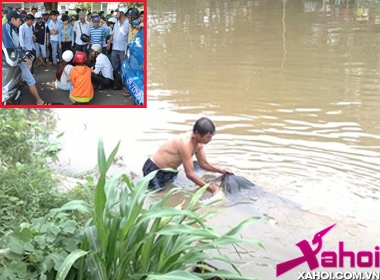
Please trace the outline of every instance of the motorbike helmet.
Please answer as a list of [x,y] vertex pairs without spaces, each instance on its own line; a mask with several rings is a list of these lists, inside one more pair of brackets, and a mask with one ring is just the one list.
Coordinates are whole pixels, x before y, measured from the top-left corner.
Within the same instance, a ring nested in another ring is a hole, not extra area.
[[73,58],[73,52],[70,50],[66,50],[62,55],[62,59],[66,62],[70,62]]
[[117,10],[116,8],[116,12],[120,12],[122,14],[127,14],[128,9],[126,8],[128,7],[123,6],[119,7]]
[[9,12],[14,9],[13,8],[12,6],[6,6],[3,10],[3,11],[8,13]]
[[37,12],[35,15],[35,19],[38,19],[42,18],[42,13],[41,12]]
[[110,18],[106,21],[109,23],[113,23],[114,25],[117,21],[117,19],[113,17]]
[[87,60],[86,54],[83,52],[80,51],[76,53],[74,59],[75,62],[78,63],[85,63]]
[[138,19],[137,19],[133,21],[132,24],[134,27],[135,27],[141,24],[141,21]]
[[134,8],[129,8],[126,15],[131,17],[131,19],[133,22],[136,18],[137,20],[139,16],[139,12],[137,8],[133,7]]
[[95,51],[96,52],[101,53],[102,51],[102,46],[99,44],[95,44],[93,45],[92,45],[91,49]]

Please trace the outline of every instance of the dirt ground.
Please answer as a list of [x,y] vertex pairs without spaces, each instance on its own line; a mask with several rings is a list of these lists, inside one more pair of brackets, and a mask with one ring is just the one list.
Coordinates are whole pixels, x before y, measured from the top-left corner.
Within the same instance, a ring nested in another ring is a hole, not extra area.
[[[40,66],[39,68],[35,68],[36,78],[36,84],[39,94],[44,101],[51,102],[59,102],[65,105],[71,105],[72,103],[69,98],[69,92],[55,88],[55,73],[57,68],[51,65],[48,66]],[[125,90],[125,85],[122,90],[115,90],[111,88],[99,91],[95,91],[93,99],[87,105],[133,105],[134,103],[131,97],[127,98],[122,95]],[[33,105],[37,103],[30,93],[29,89],[27,86],[22,90],[21,105]]]

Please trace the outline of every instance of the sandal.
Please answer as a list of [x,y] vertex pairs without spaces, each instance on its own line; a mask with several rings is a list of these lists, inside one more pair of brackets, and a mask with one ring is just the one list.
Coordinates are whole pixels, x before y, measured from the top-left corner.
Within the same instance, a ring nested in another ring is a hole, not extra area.
[[131,97],[131,94],[127,92],[124,92],[122,95],[125,97]]
[[44,103],[42,104],[38,104],[38,103],[35,105],[42,106],[57,105],[64,105],[64,103],[56,102],[57,103],[44,101]]

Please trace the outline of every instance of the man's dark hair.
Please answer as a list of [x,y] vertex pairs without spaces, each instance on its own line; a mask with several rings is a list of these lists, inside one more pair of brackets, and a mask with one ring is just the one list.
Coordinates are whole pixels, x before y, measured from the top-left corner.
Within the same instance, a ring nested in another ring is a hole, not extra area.
[[26,20],[35,20],[35,18],[32,14],[28,14],[26,17]]
[[56,10],[52,10],[50,13],[50,15],[58,15],[58,12]]
[[99,17],[100,16],[104,14],[104,11],[100,11],[99,13]]
[[64,15],[61,17],[61,20],[62,22],[67,21],[69,20],[68,16]]
[[76,11],[76,12],[78,15],[80,11],[81,13],[81,9],[79,8],[77,8]]
[[111,10],[110,14],[113,14],[114,12],[114,10]]
[[213,122],[209,119],[205,117],[201,117],[203,118],[198,119],[194,125],[193,129],[193,133],[197,133],[203,136],[210,133],[213,134],[215,133],[215,126]]
[[34,7],[30,10],[33,11],[37,11],[37,8]]

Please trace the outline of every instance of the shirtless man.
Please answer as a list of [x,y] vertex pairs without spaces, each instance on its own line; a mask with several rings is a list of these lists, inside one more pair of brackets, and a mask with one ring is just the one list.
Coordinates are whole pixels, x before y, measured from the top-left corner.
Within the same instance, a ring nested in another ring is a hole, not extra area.
[[[189,179],[202,188],[207,183],[195,174],[192,158],[194,154],[199,162],[200,167],[208,171],[223,173],[232,173],[228,169],[224,169],[211,164],[207,161],[203,145],[210,142],[215,132],[215,126],[212,121],[207,118],[203,117],[194,123],[193,131],[173,138],[169,140],[162,146],[158,150],[153,156],[146,161],[143,167],[143,172],[144,176],[155,170],[165,168],[171,168],[176,169],[182,164],[183,164],[187,178]],[[149,189],[154,190],[164,189],[165,182],[170,182],[175,180],[177,173],[159,170],[150,182]],[[207,190],[213,194],[219,191],[218,187],[214,185],[210,185]]]

